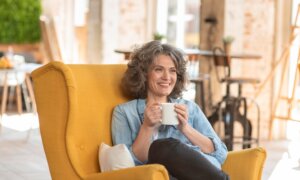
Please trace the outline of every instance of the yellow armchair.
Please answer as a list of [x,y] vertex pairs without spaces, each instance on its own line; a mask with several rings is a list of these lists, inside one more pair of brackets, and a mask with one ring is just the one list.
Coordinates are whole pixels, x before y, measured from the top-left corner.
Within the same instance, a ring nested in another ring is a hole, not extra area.
[[[124,179],[139,180],[168,180],[168,174],[166,170],[162,165],[154,164],[107,172],[100,172],[98,161],[98,148],[101,142],[112,145],[111,134],[111,118],[113,109],[116,105],[129,100],[120,90],[120,84],[121,78],[126,68],[126,65],[66,65],[60,62],[52,62],[32,72],[33,82],[42,139],[52,179],[60,179],[115,180]],[[232,180],[257,180],[261,178],[263,166],[266,156],[266,152],[261,148],[254,148],[240,151],[230,152],[224,165],[222,166],[223,170],[229,174]]]

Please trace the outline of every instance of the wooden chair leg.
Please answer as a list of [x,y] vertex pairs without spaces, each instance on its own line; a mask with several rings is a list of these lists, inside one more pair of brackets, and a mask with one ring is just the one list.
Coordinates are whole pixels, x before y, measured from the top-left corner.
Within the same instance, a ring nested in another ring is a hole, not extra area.
[[2,99],[1,106],[1,115],[3,115],[6,111],[6,107],[8,95],[8,89],[7,78],[7,74],[6,72],[4,76],[3,87]]
[[26,84],[29,94],[32,104],[32,109],[35,114],[36,111],[36,104],[34,95],[33,90],[32,83],[30,78],[30,74],[26,74],[25,79]]
[[22,114],[22,101],[21,92],[21,88],[19,84],[16,85],[16,90],[17,104],[17,110],[19,114]]

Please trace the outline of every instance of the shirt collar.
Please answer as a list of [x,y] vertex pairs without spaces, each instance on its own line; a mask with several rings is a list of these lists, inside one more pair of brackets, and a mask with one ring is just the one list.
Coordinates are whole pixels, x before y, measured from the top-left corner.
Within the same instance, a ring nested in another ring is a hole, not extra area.
[[137,107],[138,115],[140,119],[141,123],[143,120],[144,114],[144,110],[146,106],[146,100],[144,99],[137,99]]

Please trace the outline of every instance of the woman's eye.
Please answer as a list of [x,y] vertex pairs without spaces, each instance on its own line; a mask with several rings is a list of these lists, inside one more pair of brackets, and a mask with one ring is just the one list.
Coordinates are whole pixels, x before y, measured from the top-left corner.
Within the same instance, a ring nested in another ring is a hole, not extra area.
[[155,71],[157,72],[161,72],[163,70],[160,68],[156,68]]
[[171,69],[170,72],[172,73],[176,73],[177,72],[176,69]]

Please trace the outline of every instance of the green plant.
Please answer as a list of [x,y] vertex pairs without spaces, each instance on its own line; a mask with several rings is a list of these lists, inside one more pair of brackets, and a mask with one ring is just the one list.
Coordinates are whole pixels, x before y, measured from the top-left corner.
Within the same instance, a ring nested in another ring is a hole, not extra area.
[[156,40],[161,40],[165,38],[165,36],[164,35],[157,32],[155,34],[154,32],[153,39]]
[[227,36],[223,37],[223,42],[226,43],[232,43],[234,41],[234,37],[232,36]]
[[32,43],[40,41],[41,35],[39,23],[39,19],[41,12],[41,0],[1,0],[0,7],[0,43],[4,44],[15,43],[19,44],[24,43]]

